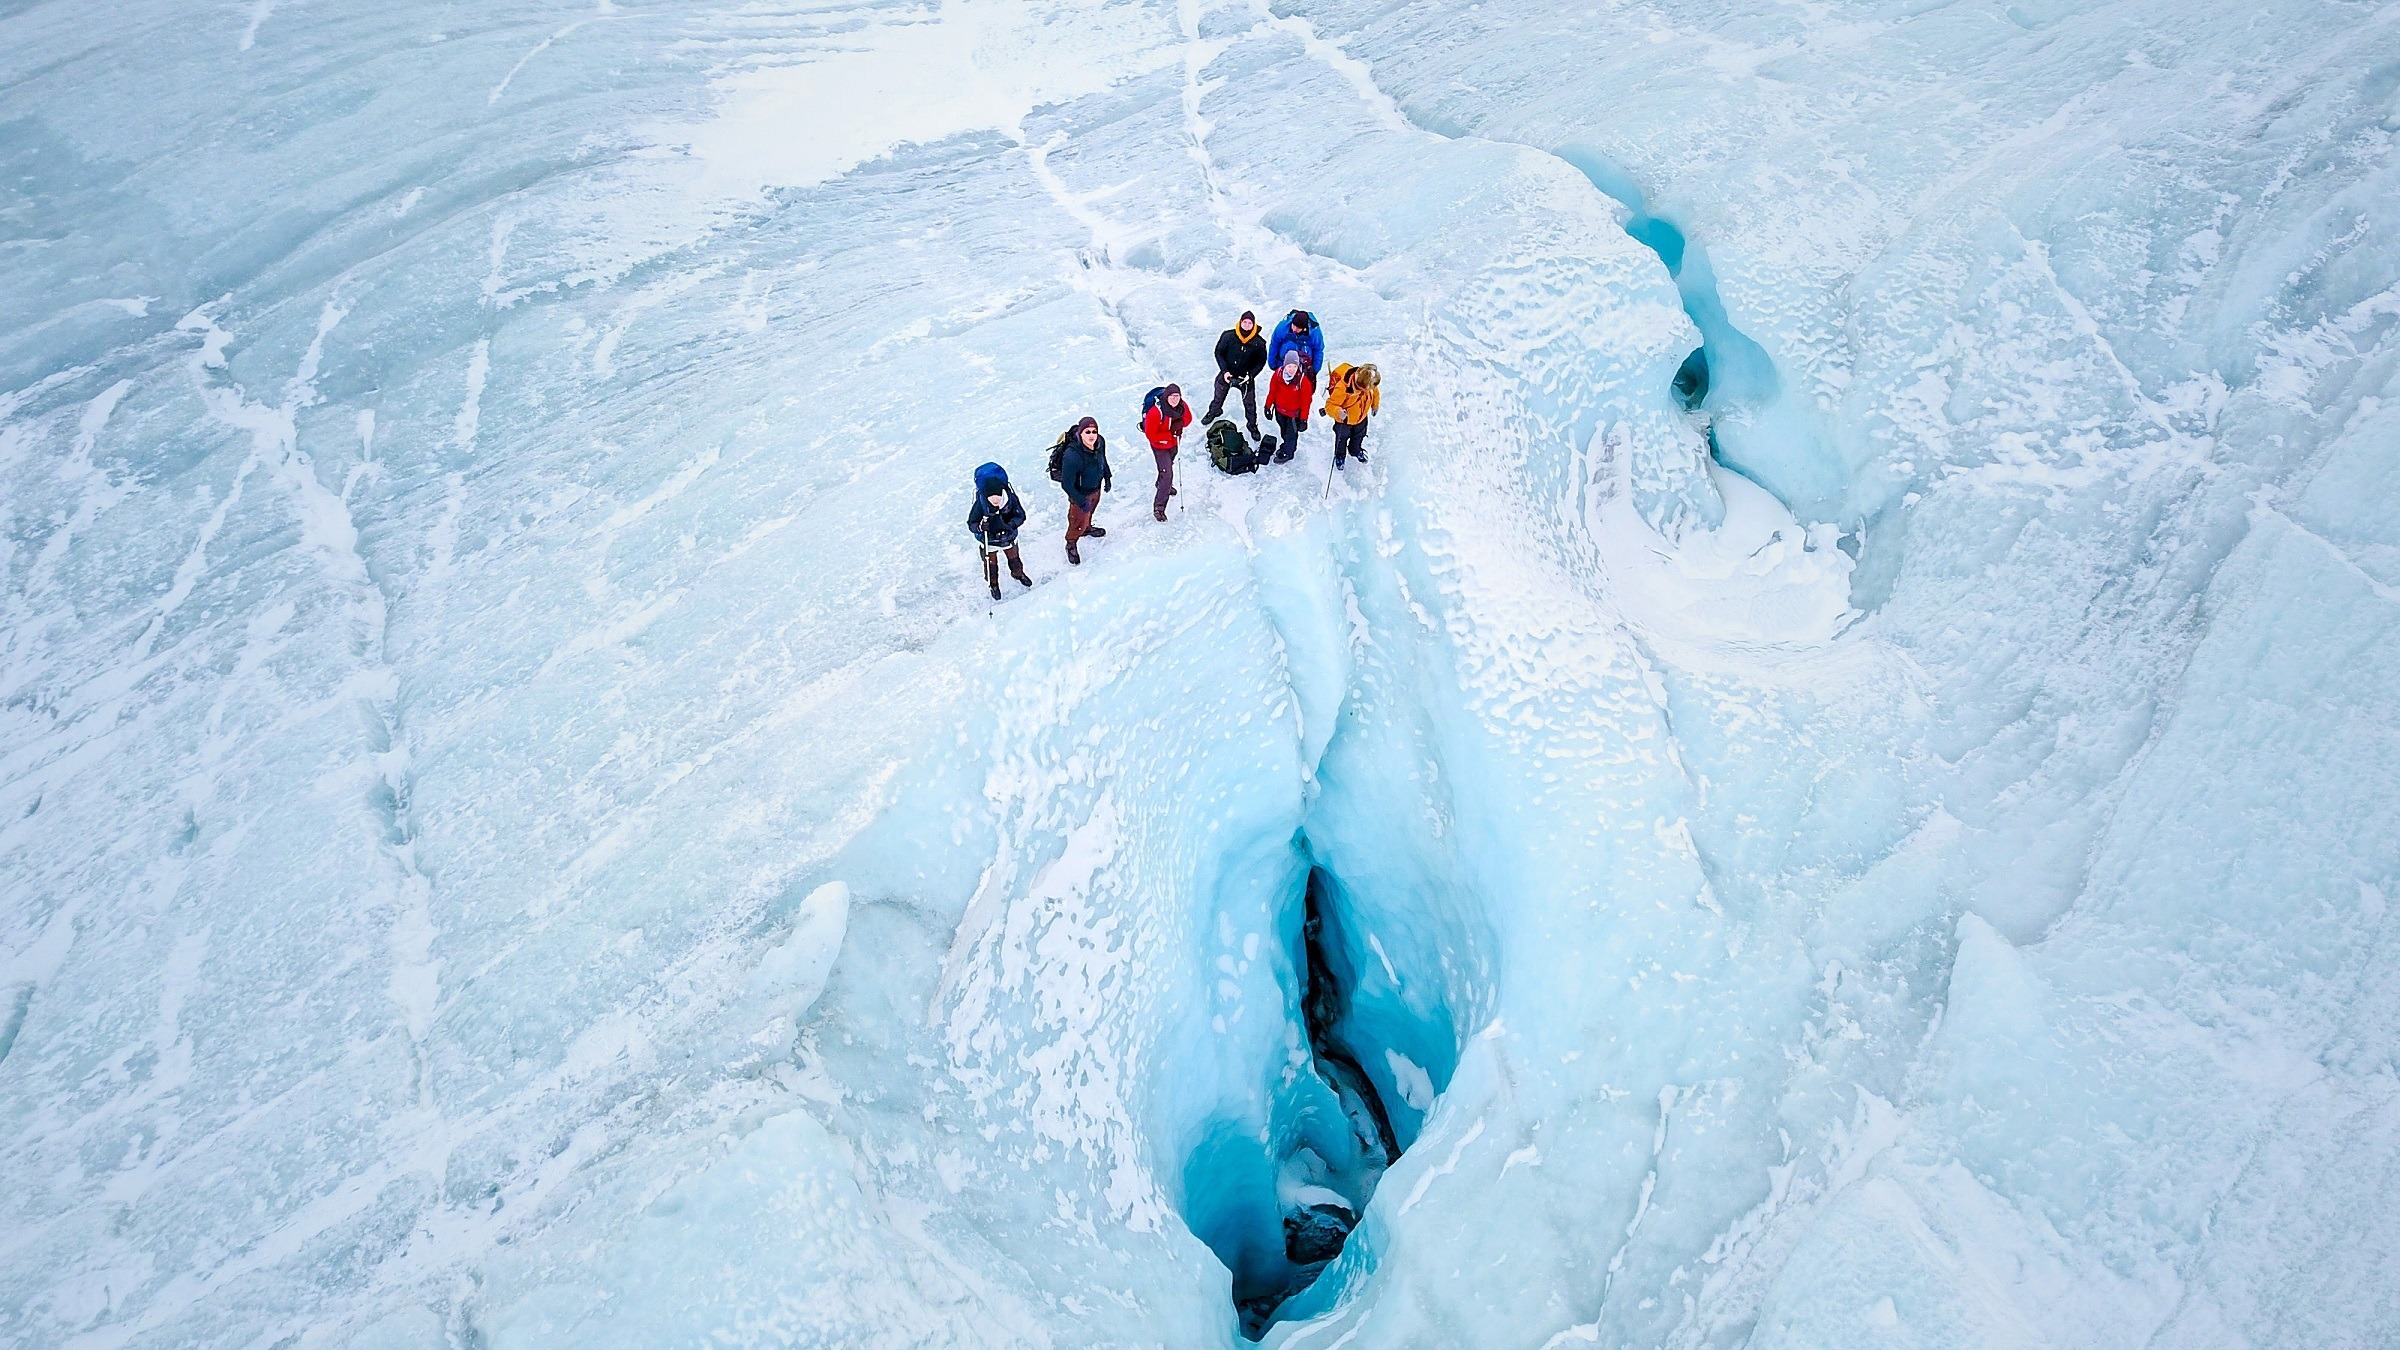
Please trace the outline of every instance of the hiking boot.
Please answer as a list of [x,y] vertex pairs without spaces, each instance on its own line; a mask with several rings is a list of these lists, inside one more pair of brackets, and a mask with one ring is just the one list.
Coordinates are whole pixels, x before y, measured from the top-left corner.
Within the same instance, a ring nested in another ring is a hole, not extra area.
[[1066,547],[1066,556],[1069,563],[1075,565],[1080,565],[1081,559],[1074,543],[1069,543]]
[[1002,596],[1001,588],[996,580],[990,582],[990,593],[993,600],[999,600]]
[[1154,507],[1154,519],[1159,522],[1165,522],[1168,517],[1163,507]]
[[1087,536],[1101,538],[1106,536],[1107,531],[1101,527],[1094,525],[1086,528],[1084,532]]
[[1021,569],[1014,569],[1011,574],[1022,586],[1030,588],[1034,583],[1027,573]]

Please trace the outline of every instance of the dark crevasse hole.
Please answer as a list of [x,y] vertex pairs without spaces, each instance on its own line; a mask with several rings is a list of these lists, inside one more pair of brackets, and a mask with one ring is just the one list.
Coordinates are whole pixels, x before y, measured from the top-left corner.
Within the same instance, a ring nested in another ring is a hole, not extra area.
[[1627,207],[1626,233],[1657,255],[1677,285],[1683,307],[1701,333],[1704,344],[1687,358],[1674,377],[1674,394],[1686,409],[1715,411],[1732,406],[1759,407],[1772,400],[1779,390],[1779,378],[1764,348],[1735,327],[1727,316],[1705,248],[1691,243],[1677,225],[1648,211],[1644,194],[1630,175],[1605,157],[1582,147],[1558,150],[1557,156],[1585,175],[1599,191]]
[[1851,471],[1804,401],[1784,399],[1781,374],[1764,346],[1736,327],[1728,315],[1708,250],[1672,222],[1649,211],[1644,194],[1632,177],[1608,158],[1585,147],[1568,147],[1554,153],[1629,212],[1624,227],[1628,235],[1657,255],[1676,284],[1682,306],[1701,334],[1702,344],[1675,372],[1672,392],[1682,407],[1707,416],[1714,460],[1767,490],[1802,519],[1834,519],[1853,509]]
[[1710,386],[1710,371],[1705,346],[1689,354],[1674,375],[1672,389],[1680,405],[1687,410],[1698,410],[1704,405]]
[[[1311,865],[1283,927],[1297,987],[1286,1061],[1271,1069],[1272,1123],[1264,1133],[1214,1132],[1186,1163],[1187,1188],[1197,1202],[1194,1227],[1232,1273],[1232,1294],[1244,1336],[1256,1341],[1341,1254],[1384,1173],[1412,1140],[1455,1063],[1455,1033],[1441,1016],[1439,1027],[1399,1008],[1400,976],[1372,934],[1363,931],[1339,881],[1323,867]],[[1361,960],[1375,963],[1362,990]]]

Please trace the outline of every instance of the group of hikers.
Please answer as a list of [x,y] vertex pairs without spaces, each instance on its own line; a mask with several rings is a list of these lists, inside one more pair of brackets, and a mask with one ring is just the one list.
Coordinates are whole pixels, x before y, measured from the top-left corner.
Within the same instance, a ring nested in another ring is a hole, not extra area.
[[[1226,473],[1247,473],[1266,463],[1289,463],[1308,424],[1325,355],[1324,333],[1311,312],[1295,309],[1268,335],[1248,310],[1216,342],[1213,397],[1203,417],[1212,464]],[[1096,419],[1086,415],[1060,436],[1049,452],[1048,476],[1059,484],[1067,499],[1065,547],[1068,563],[1080,565],[1079,542],[1085,537],[1102,538],[1108,532],[1092,520],[1102,494],[1114,487],[1105,438]],[[1004,559],[1011,577],[1030,588],[1017,540],[1028,515],[1001,464],[987,463],[978,468],[966,526],[980,546],[988,589],[995,600],[1001,597],[1000,566]],[[1331,369],[1319,413],[1333,422],[1333,469],[1368,458],[1364,444],[1369,418],[1380,409],[1380,373],[1374,365],[1342,365]],[[1164,522],[1169,499],[1176,495],[1175,458],[1193,413],[1178,384],[1152,389],[1144,399],[1141,426],[1156,463],[1153,518]],[[1231,392],[1240,391],[1249,438],[1222,415]],[[1261,435],[1256,384],[1261,374],[1269,374],[1264,402],[1277,432]]]

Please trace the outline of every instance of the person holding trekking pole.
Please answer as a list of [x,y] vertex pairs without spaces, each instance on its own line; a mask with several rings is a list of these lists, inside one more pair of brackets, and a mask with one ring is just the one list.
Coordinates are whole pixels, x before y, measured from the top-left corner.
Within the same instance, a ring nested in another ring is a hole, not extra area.
[[1067,496],[1066,555],[1070,564],[1081,565],[1077,544],[1084,536],[1102,538],[1107,531],[1091,522],[1103,492],[1113,485],[1106,453],[1106,445],[1095,418],[1086,416],[1073,426],[1053,448],[1050,472]]
[[1023,567],[1017,536],[1026,519],[1026,511],[1011,487],[1004,468],[996,463],[986,463],[975,470],[975,493],[967,518],[967,528],[979,543],[986,582],[994,600],[1000,599],[999,562],[1004,554],[1010,575],[1026,588],[1033,584]]
[[1157,476],[1153,505],[1154,519],[1165,522],[1167,500],[1175,494],[1174,465],[1181,435],[1192,419],[1178,384],[1170,384],[1153,390],[1146,399],[1142,428],[1154,454]]
[[1222,412],[1230,390],[1238,386],[1241,392],[1251,442],[1259,441],[1260,431],[1255,386],[1257,378],[1268,366],[1267,341],[1252,312],[1244,311],[1234,328],[1223,331],[1215,346],[1215,357],[1219,370],[1215,380],[1212,401],[1202,420],[1204,424],[1217,420]]
[[1379,408],[1380,372],[1374,364],[1355,365],[1337,365],[1330,375],[1322,412],[1332,419],[1334,443],[1333,467],[1339,470],[1347,458],[1365,462],[1367,455],[1364,443],[1369,419]]

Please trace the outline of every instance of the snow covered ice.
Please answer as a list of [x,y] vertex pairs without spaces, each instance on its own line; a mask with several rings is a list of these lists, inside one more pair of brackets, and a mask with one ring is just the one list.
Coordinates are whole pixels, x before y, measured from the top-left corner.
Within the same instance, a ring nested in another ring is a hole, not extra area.
[[[1338,0],[94,5],[38,0],[0,12],[0,1344],[34,1346],[1471,1346],[2384,1346],[2400,1332],[2400,172],[2400,6],[2305,1],[1374,5]],[[1178,505],[1152,522],[1136,410],[1153,384],[1205,391],[1219,328],[1300,305],[1386,379],[1366,462],[1333,475],[1321,426],[1292,464],[1225,478],[1187,436]],[[989,604],[962,524],[973,467],[1000,460],[1025,496],[1032,590]],[[1109,432],[1118,484],[1074,569],[1042,452],[1082,412]]]

